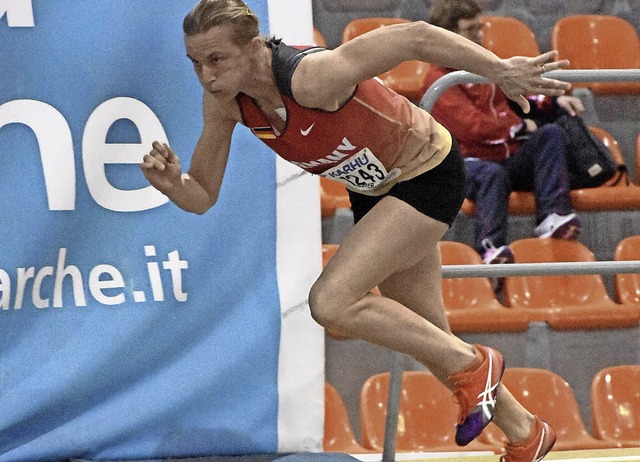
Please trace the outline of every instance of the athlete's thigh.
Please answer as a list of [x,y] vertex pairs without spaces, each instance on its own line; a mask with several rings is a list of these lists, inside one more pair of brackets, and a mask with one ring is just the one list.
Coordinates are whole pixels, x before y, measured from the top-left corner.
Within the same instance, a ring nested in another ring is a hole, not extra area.
[[447,225],[425,215],[406,203],[394,197],[385,197],[368,212],[353,228],[343,241],[335,255],[329,262],[319,279],[319,283],[325,285],[347,303],[352,303],[395,273],[412,267],[432,252],[447,229]]

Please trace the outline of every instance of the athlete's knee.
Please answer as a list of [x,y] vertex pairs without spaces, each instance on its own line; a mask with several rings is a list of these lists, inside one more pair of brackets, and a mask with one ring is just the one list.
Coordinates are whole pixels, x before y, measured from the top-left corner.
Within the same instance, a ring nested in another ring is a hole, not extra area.
[[337,319],[337,308],[328,288],[321,280],[317,280],[310,290],[308,299],[311,316],[317,323],[326,328],[330,328],[336,325]]

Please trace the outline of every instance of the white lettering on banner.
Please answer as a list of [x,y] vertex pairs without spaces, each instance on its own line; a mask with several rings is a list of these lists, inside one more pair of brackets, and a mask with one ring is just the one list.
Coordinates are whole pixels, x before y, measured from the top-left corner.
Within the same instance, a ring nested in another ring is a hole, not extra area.
[[34,27],[34,21],[32,0],[0,0],[0,19],[6,14],[8,27]]
[[76,180],[72,139],[70,129],[63,115],[53,107],[43,102],[32,100],[14,100],[0,105],[0,128],[5,125],[13,123],[18,123],[26,125],[34,132],[39,146],[49,209],[54,210],[75,210]]
[[[90,116],[85,127],[82,144],[83,165],[89,191],[96,202],[106,209],[123,212],[132,212],[155,208],[168,202],[168,198],[150,185],[136,190],[121,190],[113,187],[107,179],[104,167],[107,164],[139,164],[145,151],[149,150],[154,139],[167,143],[167,137],[162,124],[150,108],[136,99],[125,97],[119,97],[106,101],[97,107]],[[139,144],[105,143],[107,132],[115,121],[121,119],[131,120],[138,128],[141,140]]]
[[[133,212],[151,209],[166,204],[170,200],[150,185],[137,190],[121,190],[114,187],[108,182],[104,167],[108,164],[138,164],[155,139],[167,141],[166,134],[158,118],[145,104],[132,98],[120,97],[105,101],[93,111],[86,124],[82,143],[84,172],[89,192],[99,205],[110,210],[122,212]],[[0,105],[0,127],[13,123],[25,124],[33,131],[38,141],[47,194],[49,210],[75,210],[76,188],[76,177],[73,144],[70,127],[62,114],[49,104],[34,100],[14,100]],[[106,144],[107,132],[114,122],[121,119],[130,119],[139,129],[141,144]]]
[[[45,266],[38,270],[34,267],[16,269],[15,292],[13,299],[13,310],[20,310],[29,301],[24,299],[31,288],[31,302],[35,308],[42,309],[49,308],[53,297],[53,308],[64,308],[63,291],[65,284],[72,284],[73,292],[73,306],[80,307],[88,306],[82,273],[78,267],[66,262],[67,248],[59,248],[56,266]],[[89,291],[94,300],[100,304],[110,306],[123,304],[126,300],[125,291],[126,286],[124,277],[118,268],[107,264],[98,264],[90,270],[88,280]],[[162,262],[162,269],[170,271],[173,297],[177,302],[187,302],[188,294],[183,291],[183,270],[188,269],[188,261],[181,259],[178,249],[168,253],[168,258]],[[157,261],[148,261],[147,265],[149,282],[151,286],[154,301],[165,301],[165,296],[161,278],[160,267]],[[5,311],[11,309],[12,289],[11,275],[4,269],[0,269],[0,308]],[[144,291],[132,291],[134,303],[145,302],[147,298]],[[145,256],[156,257],[155,245],[145,246]],[[52,277],[52,293],[44,294],[44,283]],[[110,293],[104,292],[111,289]]]

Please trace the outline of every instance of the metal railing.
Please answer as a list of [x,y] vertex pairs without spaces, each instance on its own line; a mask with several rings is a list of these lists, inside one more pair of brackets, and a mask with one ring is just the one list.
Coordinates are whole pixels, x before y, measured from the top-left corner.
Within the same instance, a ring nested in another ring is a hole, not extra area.
[[[640,261],[605,261],[599,262],[543,263],[482,265],[442,265],[442,278],[487,277],[498,277],[544,275],[593,274],[607,274],[640,273]],[[395,462],[397,430],[403,367],[403,354],[392,351],[384,444],[382,462]],[[569,82],[613,82],[640,81],[640,69],[618,69],[614,70],[560,70],[548,72],[543,76]],[[454,71],[438,79],[426,92],[419,106],[429,112],[440,95],[450,86],[469,83],[487,83],[488,79],[466,71]]]

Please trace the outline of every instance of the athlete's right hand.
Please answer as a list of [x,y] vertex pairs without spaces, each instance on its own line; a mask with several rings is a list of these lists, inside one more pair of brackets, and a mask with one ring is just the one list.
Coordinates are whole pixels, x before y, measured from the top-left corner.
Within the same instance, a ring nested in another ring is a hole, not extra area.
[[142,172],[149,182],[157,189],[165,194],[172,189],[181,185],[182,181],[181,177],[182,173],[181,163],[178,157],[170,147],[165,143],[154,141],[152,144],[152,150],[143,157],[143,161],[140,165]]

